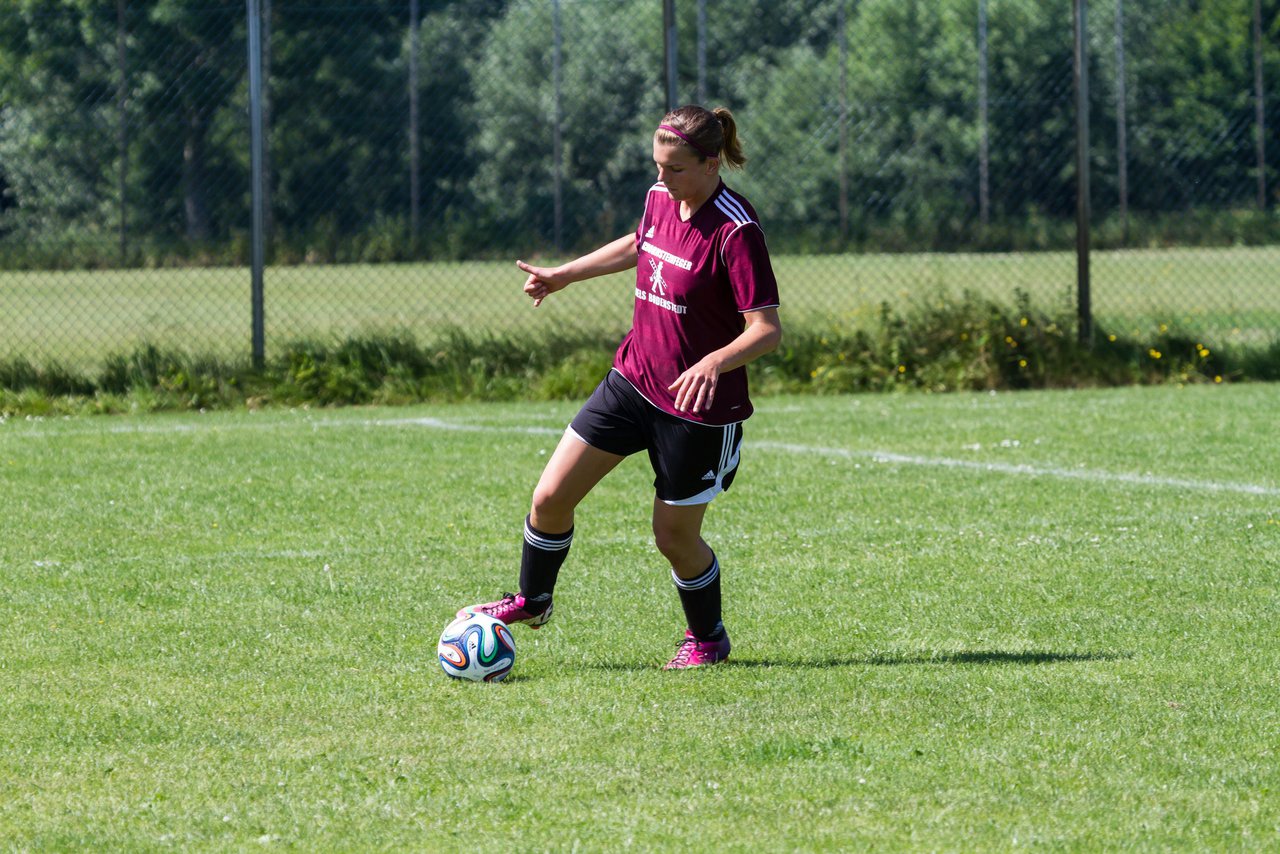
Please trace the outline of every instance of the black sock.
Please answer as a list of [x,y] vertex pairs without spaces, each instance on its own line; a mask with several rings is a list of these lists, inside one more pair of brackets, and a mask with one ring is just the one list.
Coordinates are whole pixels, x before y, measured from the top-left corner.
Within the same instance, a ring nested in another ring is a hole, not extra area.
[[539,531],[532,526],[530,519],[526,516],[520,575],[520,590],[526,601],[526,609],[534,613],[541,613],[549,606],[559,571],[567,556],[573,537],[573,527],[566,532],[558,534],[549,534]]
[[682,579],[672,570],[672,577],[679,594],[689,630],[700,640],[717,640],[725,634],[721,617],[721,600],[720,567],[714,555],[710,566],[700,575],[692,579]]

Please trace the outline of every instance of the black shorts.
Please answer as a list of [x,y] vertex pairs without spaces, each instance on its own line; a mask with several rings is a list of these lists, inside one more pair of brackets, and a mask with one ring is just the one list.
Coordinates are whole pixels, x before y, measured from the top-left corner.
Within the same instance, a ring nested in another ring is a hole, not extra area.
[[731,485],[739,464],[743,431],[741,423],[721,426],[700,424],[682,419],[660,410],[648,401],[617,370],[611,370],[572,421],[569,429],[587,445],[624,457],[647,449],[655,475],[654,486],[659,499],[670,505],[694,505],[707,503]]

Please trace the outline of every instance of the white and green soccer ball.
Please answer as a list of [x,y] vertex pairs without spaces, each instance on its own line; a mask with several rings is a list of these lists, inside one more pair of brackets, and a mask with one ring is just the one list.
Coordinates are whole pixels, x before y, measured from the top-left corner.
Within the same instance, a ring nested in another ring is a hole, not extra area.
[[441,634],[438,646],[438,655],[441,668],[450,677],[473,681],[496,682],[505,678],[514,666],[516,652],[514,638],[507,624],[488,615],[477,613],[466,613],[450,622]]

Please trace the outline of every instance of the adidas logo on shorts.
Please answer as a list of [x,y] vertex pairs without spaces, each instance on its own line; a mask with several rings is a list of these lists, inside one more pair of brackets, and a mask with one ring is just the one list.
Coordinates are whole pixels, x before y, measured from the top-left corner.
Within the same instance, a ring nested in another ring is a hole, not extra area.
[[711,469],[701,477],[701,480],[706,481],[714,481],[716,478],[715,472]]

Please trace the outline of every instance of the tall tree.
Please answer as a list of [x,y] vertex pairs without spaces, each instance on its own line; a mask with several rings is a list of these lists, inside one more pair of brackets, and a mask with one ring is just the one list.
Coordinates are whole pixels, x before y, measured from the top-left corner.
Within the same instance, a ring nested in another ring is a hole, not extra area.
[[[626,0],[604,6],[564,5],[563,119],[564,217],[567,243],[585,247],[631,229],[638,218],[644,190],[653,177],[650,142],[653,128],[664,111],[661,69],[660,7],[645,0]],[[554,231],[552,140],[556,112],[551,70],[551,16],[548,4],[524,2],[512,5],[492,32],[471,73],[475,83],[478,130],[471,156],[479,159],[473,187],[488,222],[511,239],[549,245]]]
[[7,232],[39,253],[41,245],[54,255],[60,254],[73,234],[77,241],[96,244],[108,239],[108,224],[116,221],[113,203],[117,192],[109,165],[116,162],[115,135],[114,6],[82,0],[73,3],[50,0],[23,0],[0,17],[0,175],[5,186],[0,205],[0,236]]
[[[231,226],[245,224],[247,216],[240,206],[244,197],[245,158],[241,150],[247,148],[243,93],[247,70],[244,7],[195,7],[182,0],[157,0],[139,20],[135,34],[139,59],[148,70],[140,86],[140,100],[153,120],[146,125],[143,142],[142,179],[144,191],[179,200],[181,233],[187,240],[204,241],[225,235]],[[173,207],[170,203],[166,218],[172,217]]]
[[1230,0],[1162,0],[1160,14],[1136,37],[1134,71],[1135,134],[1133,159],[1136,163],[1131,205],[1145,210],[1185,209],[1196,205],[1231,206],[1246,204],[1254,194],[1252,85],[1251,10],[1249,4]]

